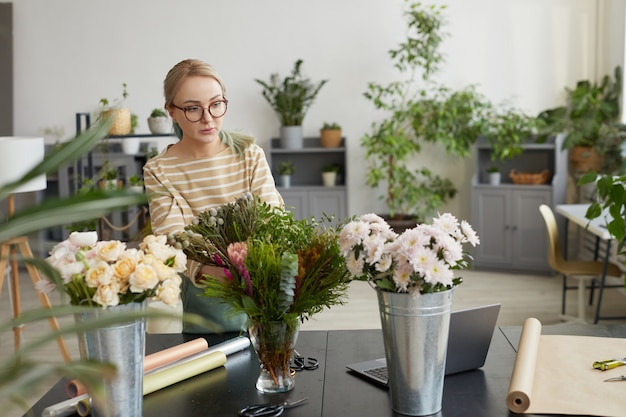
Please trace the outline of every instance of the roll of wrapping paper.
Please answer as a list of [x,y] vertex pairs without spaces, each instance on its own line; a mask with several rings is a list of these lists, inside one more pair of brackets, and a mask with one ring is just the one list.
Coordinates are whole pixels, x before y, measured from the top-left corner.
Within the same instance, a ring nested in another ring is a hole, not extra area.
[[[144,359],[144,373],[165,365],[172,363],[184,358],[206,350],[208,347],[208,343],[205,338],[200,337],[184,343],[147,355]],[[87,389],[79,380],[71,380],[66,385],[66,391],[69,397],[75,397],[87,393]]]
[[144,372],[146,372],[163,365],[174,362],[183,358],[205,350],[208,348],[208,342],[203,338],[201,337],[164,350],[148,355],[144,359]]
[[533,389],[534,377],[537,359],[537,356],[541,333],[541,324],[536,318],[527,318],[523,325],[520,340],[507,396],[506,401],[508,408],[515,413],[523,413],[530,407],[530,397]]
[[42,417],[62,417],[71,416],[76,414],[77,406],[80,401],[84,399],[89,399],[86,393],[82,395],[78,396],[56,404],[50,406],[45,408],[42,412]]
[[174,362],[168,363],[160,367],[152,369],[144,374],[146,376],[169,368],[170,367],[177,366],[185,362],[193,360],[217,351],[223,352],[227,356],[245,349],[250,346],[250,341],[248,337],[240,336],[212,346],[205,350],[183,358]]
[[218,368],[226,363],[226,356],[224,352],[216,351],[193,360],[191,360],[145,376],[143,383],[143,394],[146,395],[189,378],[193,377],[202,373]]

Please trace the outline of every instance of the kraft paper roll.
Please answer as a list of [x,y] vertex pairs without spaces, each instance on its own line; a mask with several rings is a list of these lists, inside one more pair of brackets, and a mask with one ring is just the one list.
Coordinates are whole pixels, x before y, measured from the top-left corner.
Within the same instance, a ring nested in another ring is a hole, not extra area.
[[163,365],[173,362],[202,351],[208,349],[208,342],[203,338],[201,337],[160,351],[146,356],[144,359],[144,372],[146,372]]
[[626,397],[624,393],[625,382],[604,382],[608,378],[626,374],[625,366],[601,372],[593,367],[593,361],[622,357],[626,351],[626,339],[619,337],[605,337],[558,335],[541,335],[541,324],[535,319],[528,319],[523,326],[506,402],[510,410],[516,413],[539,414],[580,415],[611,417],[625,417]]
[[519,413],[525,412],[530,407],[530,400],[533,388],[535,372],[541,332],[541,324],[536,318],[527,318],[523,325],[518,348],[506,401],[508,407],[512,412]]
[[224,352],[217,351],[201,357],[158,372],[153,373],[145,376],[143,383],[143,394],[146,395],[189,378],[222,366],[226,363],[226,356]]

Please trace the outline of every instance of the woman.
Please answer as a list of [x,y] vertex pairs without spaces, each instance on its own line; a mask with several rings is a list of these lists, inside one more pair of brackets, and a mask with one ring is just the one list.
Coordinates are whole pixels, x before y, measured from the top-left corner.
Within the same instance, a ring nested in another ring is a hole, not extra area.
[[[228,104],[223,83],[213,68],[202,61],[189,59],[180,62],[169,71],[164,81],[165,108],[174,122],[174,131],[180,140],[146,163],[144,167],[144,179],[149,201],[152,228],[155,234],[167,234],[181,230],[202,211],[233,201],[239,196],[247,192],[251,192],[270,204],[282,205],[283,201],[277,190],[263,150],[255,144],[253,137],[240,133],[222,131],[222,125]],[[197,281],[204,274],[216,275],[220,273],[219,269],[190,262],[187,270],[188,280],[183,280],[182,291],[183,308],[185,312],[197,313],[223,327],[224,331],[242,330],[245,325],[245,315],[232,317],[225,306],[217,300],[201,296],[202,289]],[[210,330],[185,324],[182,331],[190,333],[205,333]]]

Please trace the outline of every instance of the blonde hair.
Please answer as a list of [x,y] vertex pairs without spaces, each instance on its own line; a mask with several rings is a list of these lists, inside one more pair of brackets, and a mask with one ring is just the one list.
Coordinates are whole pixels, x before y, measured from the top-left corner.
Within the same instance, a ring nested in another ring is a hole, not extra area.
[[[180,62],[170,69],[165,78],[163,84],[165,103],[165,108],[168,109],[172,107],[174,98],[179,89],[181,83],[188,78],[194,76],[210,77],[217,81],[222,90],[222,96],[226,98],[225,94],[226,90],[222,80],[214,68],[210,65],[200,60],[194,59],[187,59]],[[255,141],[254,137],[245,133],[220,131],[219,135],[222,142],[234,149],[242,157],[246,148]],[[178,124],[174,122],[174,131],[179,139],[182,139],[182,130]]]

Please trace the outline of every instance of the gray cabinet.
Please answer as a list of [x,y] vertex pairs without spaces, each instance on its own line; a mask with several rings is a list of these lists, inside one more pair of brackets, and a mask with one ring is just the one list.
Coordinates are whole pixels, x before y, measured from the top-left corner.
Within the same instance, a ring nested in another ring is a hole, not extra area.
[[[545,272],[551,271],[547,259],[547,238],[545,226],[539,211],[540,204],[546,204],[552,207],[565,202],[567,175],[567,153],[561,150],[561,137],[542,144],[526,144],[523,154],[511,160],[495,163],[490,160],[491,151],[489,146],[479,141],[477,148],[477,169],[473,179],[472,194],[472,224],[479,236],[481,243],[473,251],[474,260],[472,266],[476,268]],[[526,173],[540,172],[546,169],[550,171],[550,180],[545,184],[534,185],[514,184],[508,175],[511,170]],[[489,185],[486,170],[491,165],[499,166],[502,173],[502,181],[500,185]],[[560,230],[564,230],[563,220],[558,218]]]
[[346,212],[345,203],[345,187],[341,186],[326,190],[309,187],[298,187],[282,188],[280,192],[285,202],[285,206],[293,211],[296,218],[303,219],[313,217],[318,220],[322,219],[324,215],[334,215],[338,221],[343,220]]
[[[319,138],[305,138],[303,148],[297,149],[288,149],[280,148],[278,139],[271,139],[268,159],[274,178],[278,179],[278,167],[282,162],[289,161],[294,162],[296,172],[292,175],[290,187],[282,187],[280,182],[276,185],[285,202],[285,206],[293,210],[294,216],[299,219],[307,219],[314,217],[318,220],[322,219],[324,215],[334,216],[337,221],[342,221],[347,215],[347,194],[346,179],[347,165],[345,143],[344,138],[338,148],[327,148],[321,147]],[[330,163],[339,167],[336,185],[332,187],[323,186],[322,177],[322,168]]]
[[483,267],[540,271],[549,271],[547,260],[547,243],[545,227],[538,208],[542,204],[552,205],[552,195],[550,189],[537,189],[537,186],[506,186],[501,187],[479,186],[474,188],[473,209],[473,224],[482,242],[475,249],[473,267]]

